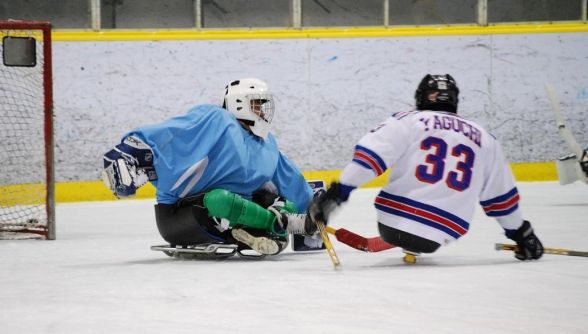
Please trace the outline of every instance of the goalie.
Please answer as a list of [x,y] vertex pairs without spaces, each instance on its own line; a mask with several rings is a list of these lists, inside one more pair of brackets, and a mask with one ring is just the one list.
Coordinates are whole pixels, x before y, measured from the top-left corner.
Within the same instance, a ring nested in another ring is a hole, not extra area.
[[155,219],[160,235],[172,246],[187,246],[213,243],[237,244],[239,250],[251,249],[262,255],[276,255],[288,245],[288,233],[311,234],[316,230],[314,223],[295,213],[305,211],[314,194],[299,170],[278,148],[276,140],[269,132],[274,113],[274,100],[265,83],[257,79],[240,79],[232,82],[226,86],[222,108],[216,105],[198,105],[184,115],[175,117],[158,124],[141,127],[126,134],[118,145],[104,155],[103,179],[117,198],[127,198],[135,195],[137,189],[149,181],[156,187]]

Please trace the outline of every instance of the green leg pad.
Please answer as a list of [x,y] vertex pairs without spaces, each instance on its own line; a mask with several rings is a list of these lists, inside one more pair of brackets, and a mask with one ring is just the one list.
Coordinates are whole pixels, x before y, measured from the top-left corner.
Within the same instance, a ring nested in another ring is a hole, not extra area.
[[240,225],[257,229],[275,232],[274,229],[276,218],[274,214],[255,203],[245,199],[238,195],[222,189],[215,189],[205,194],[204,199],[204,205],[208,210],[210,216],[224,218],[230,221],[229,226],[234,227]]

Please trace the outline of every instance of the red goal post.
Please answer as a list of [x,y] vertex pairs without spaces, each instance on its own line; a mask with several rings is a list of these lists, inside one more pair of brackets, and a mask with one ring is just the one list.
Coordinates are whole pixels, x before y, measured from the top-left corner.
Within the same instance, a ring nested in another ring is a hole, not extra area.
[[0,173],[0,239],[55,239],[55,202],[53,120],[51,26],[50,22],[10,20],[0,22],[0,109],[0,159],[2,166]]

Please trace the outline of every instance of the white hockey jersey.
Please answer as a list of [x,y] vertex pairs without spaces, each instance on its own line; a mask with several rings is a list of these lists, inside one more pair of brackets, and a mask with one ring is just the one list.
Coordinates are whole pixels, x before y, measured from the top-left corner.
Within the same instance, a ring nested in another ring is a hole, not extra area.
[[391,169],[390,178],[375,200],[375,206],[378,212],[378,221],[382,224],[444,244],[459,238],[467,232],[478,201],[488,216],[495,217],[504,229],[515,230],[522,225],[522,217],[518,206],[519,196],[512,173],[504,158],[499,142],[480,126],[453,113],[415,110],[407,112],[396,113],[365,135],[356,145],[353,160],[343,170],[340,181],[344,188],[351,189],[357,187]]

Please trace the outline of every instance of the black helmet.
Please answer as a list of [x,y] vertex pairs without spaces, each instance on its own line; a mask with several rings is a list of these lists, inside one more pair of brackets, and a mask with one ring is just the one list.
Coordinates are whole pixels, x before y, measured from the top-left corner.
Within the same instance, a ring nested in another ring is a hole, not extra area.
[[425,110],[446,111],[456,113],[457,109],[459,90],[453,77],[449,74],[441,75],[435,75],[427,74],[420,83],[415,93],[416,106],[418,110]]

